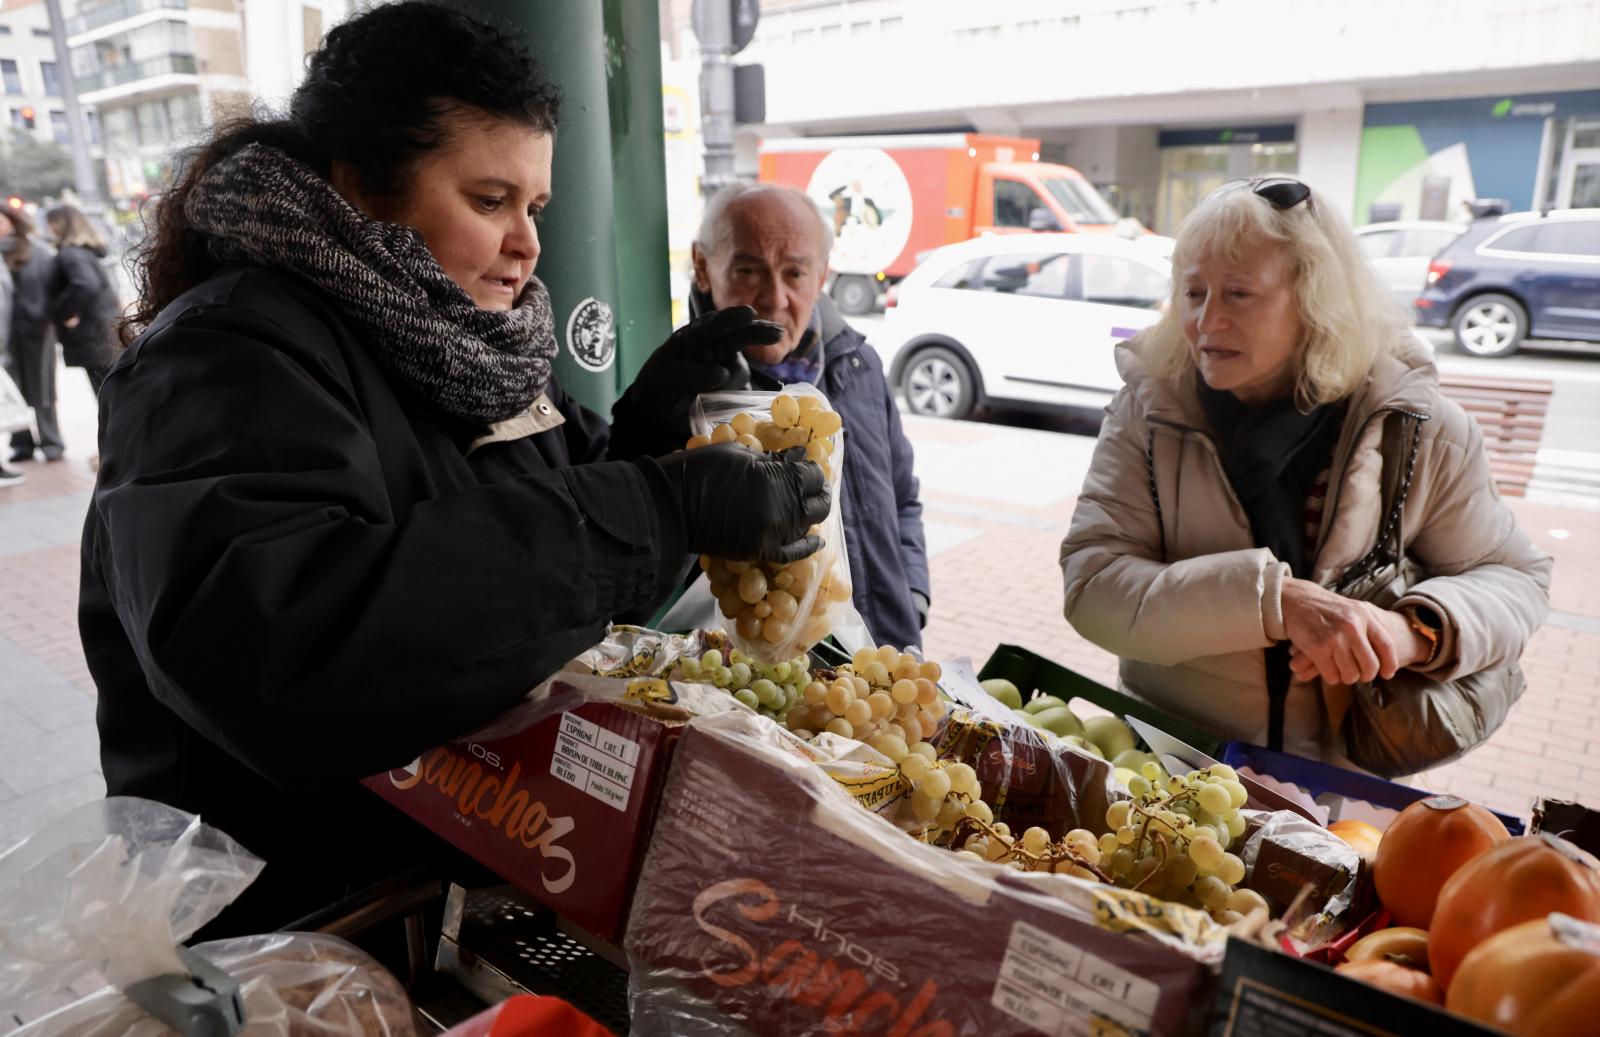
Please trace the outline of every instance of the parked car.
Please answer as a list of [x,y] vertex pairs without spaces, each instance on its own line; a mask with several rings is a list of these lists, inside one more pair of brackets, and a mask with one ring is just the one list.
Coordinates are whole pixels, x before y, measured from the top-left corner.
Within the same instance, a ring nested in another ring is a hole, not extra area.
[[1502,357],[1515,352],[1526,337],[1600,341],[1600,209],[1574,209],[1537,213],[1519,213],[1478,221],[1429,263],[1426,289],[1413,303],[1419,324],[1453,330],[1459,348],[1480,357]]
[[898,285],[886,314],[882,341],[889,355],[889,380],[904,390],[909,410],[920,415],[963,418],[977,406],[990,401],[1102,409],[1121,384],[1113,359],[1113,345],[1155,322],[1168,299],[1171,274],[1170,249],[1150,237],[1128,240],[1107,235],[1040,234],[984,237],[936,249]]
[[1359,244],[1397,300],[1409,309],[1416,298],[1425,289],[1429,262],[1468,228],[1466,224],[1437,221],[1396,221],[1371,224],[1354,229]]

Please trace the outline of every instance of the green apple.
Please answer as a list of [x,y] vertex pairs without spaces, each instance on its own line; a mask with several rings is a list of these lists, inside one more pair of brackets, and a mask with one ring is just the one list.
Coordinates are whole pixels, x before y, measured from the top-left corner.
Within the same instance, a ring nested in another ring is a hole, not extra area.
[[1105,759],[1098,746],[1086,738],[1078,735],[1068,735],[1064,740],[1069,744],[1095,757]]
[[1130,728],[1118,718],[1111,716],[1093,716],[1083,723],[1084,735],[1097,744],[1108,759],[1114,759],[1122,752],[1134,748],[1136,740]]
[[1018,724],[1033,727],[1037,727],[1034,716],[1020,709],[1012,709],[1011,711],[1014,715]]
[[1036,714],[1044,710],[1067,705],[1063,700],[1053,695],[1042,694],[1025,703],[1022,708],[1028,713]]
[[1084,727],[1078,717],[1066,706],[1058,706],[1032,714],[1035,723],[1040,727],[1051,731],[1061,737],[1072,736],[1084,736]]
[[1130,780],[1136,776],[1134,771],[1124,767],[1115,767],[1113,771],[1113,779],[1126,788]]
[[1125,768],[1138,772],[1144,763],[1152,758],[1149,754],[1137,749],[1130,748],[1116,754],[1110,758],[1113,766]]
[[980,682],[981,686],[989,695],[1012,709],[1020,709],[1023,705],[1020,691],[1011,681],[1001,678],[991,678]]

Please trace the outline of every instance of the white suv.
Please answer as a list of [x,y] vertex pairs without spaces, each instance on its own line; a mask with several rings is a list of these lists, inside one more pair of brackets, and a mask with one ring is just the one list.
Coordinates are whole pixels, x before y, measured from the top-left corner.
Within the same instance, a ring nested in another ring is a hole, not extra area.
[[902,388],[912,413],[961,419],[985,401],[1102,409],[1121,384],[1112,356],[1114,345],[1155,322],[1169,297],[1171,239],[1152,236],[1129,240],[1102,233],[995,235],[937,248],[897,286],[886,314],[882,342],[889,359],[890,383]]

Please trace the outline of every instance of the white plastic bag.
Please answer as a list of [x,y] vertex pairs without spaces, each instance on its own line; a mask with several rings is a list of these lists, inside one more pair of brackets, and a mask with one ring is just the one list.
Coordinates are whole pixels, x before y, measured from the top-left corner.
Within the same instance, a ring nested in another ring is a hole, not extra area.
[[[164,1036],[175,1032],[124,997],[122,988],[159,975],[187,973],[175,949],[215,917],[256,879],[265,864],[224,833],[171,806],[131,797],[114,797],[80,806],[0,855],[0,1005],[24,1016],[82,980],[98,977],[108,985],[27,1025],[17,1037]],[[272,934],[205,943],[193,950],[240,982],[249,1037],[412,1035],[410,1005],[398,982],[368,955],[343,941],[314,934]]]
[[778,392],[744,391],[700,395],[691,414],[692,446],[702,441],[739,441],[751,449],[771,451],[804,446],[808,457],[822,466],[832,498],[831,510],[818,529],[825,545],[814,555],[786,566],[767,563],[730,562],[702,557],[701,564],[718,605],[719,624],[741,651],[770,664],[800,656],[826,637],[850,606],[852,586],[841,515],[842,471],[844,459],[842,422],[821,391],[808,384],[793,384]]
[[27,403],[23,395],[6,371],[0,368],[0,433],[8,433],[32,428],[34,424],[33,410]]

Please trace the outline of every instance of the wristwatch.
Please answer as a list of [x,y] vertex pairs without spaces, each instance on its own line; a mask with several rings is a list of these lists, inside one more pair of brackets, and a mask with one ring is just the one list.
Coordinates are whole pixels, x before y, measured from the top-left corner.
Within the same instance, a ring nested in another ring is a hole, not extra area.
[[1426,605],[1411,605],[1402,610],[1413,630],[1430,644],[1429,656],[1420,665],[1430,665],[1438,656],[1442,643],[1443,621],[1436,611]]

